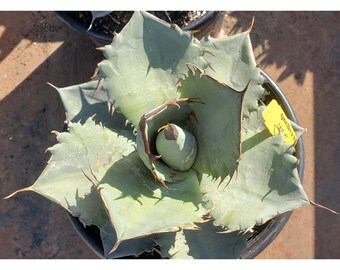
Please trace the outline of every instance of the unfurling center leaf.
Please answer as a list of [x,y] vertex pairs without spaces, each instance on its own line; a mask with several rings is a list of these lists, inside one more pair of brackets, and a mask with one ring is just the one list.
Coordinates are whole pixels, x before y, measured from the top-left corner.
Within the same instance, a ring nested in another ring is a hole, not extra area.
[[157,152],[161,155],[161,159],[169,166],[174,169],[180,171],[185,171],[191,168],[196,159],[197,151],[197,143],[195,138],[192,134],[185,130],[174,124],[168,124],[163,128],[157,136],[156,141],[156,146]]

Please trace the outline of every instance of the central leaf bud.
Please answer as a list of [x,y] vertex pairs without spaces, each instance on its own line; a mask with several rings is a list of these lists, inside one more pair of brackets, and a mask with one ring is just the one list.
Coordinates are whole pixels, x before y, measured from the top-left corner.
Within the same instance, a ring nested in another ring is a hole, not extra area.
[[195,161],[197,153],[197,143],[195,137],[189,132],[185,130],[174,124],[169,124],[160,128],[156,140],[156,148],[159,155],[161,155],[163,162],[165,163],[173,169],[180,171],[185,171],[191,168]]

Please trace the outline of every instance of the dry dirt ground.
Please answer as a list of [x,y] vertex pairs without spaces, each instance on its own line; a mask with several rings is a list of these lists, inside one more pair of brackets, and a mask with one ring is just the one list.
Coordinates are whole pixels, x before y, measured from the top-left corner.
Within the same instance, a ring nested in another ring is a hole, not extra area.
[[[0,12],[0,175],[0,198],[4,197],[15,190],[32,184],[42,171],[50,155],[43,152],[55,142],[55,137],[49,131],[62,129],[65,116],[62,105],[55,90],[48,86],[46,82],[62,87],[87,81],[92,75],[98,62],[102,59],[101,52],[95,50],[95,44],[87,37],[70,28],[52,12],[22,12]],[[258,65],[275,80],[283,90],[293,107],[301,125],[309,130],[304,136],[306,160],[304,185],[307,192],[312,200],[334,209],[340,210],[340,183],[339,162],[340,152],[339,135],[340,131],[338,107],[340,103],[340,12],[257,12],[255,25],[251,35]],[[98,258],[84,242],[73,228],[65,211],[37,194],[28,192],[0,202],[0,258]],[[312,207],[305,207],[294,212],[288,223],[276,239],[256,258],[340,258],[340,217]],[[249,25],[254,12],[227,12],[224,22],[224,33],[230,34],[245,30]]]

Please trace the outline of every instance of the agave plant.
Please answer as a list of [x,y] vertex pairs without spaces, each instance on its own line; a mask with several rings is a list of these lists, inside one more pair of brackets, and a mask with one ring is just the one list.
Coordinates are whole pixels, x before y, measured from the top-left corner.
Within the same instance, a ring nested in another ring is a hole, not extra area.
[[[46,151],[53,153],[45,169],[33,185],[14,192],[34,191],[59,204],[86,226],[94,225],[99,228],[106,258],[117,258],[156,250],[162,257],[175,258],[238,258],[252,235],[254,226],[262,224],[280,214],[311,203],[302,187],[297,170],[298,161],[294,154],[295,144],[287,143],[281,133],[272,135],[264,123],[262,112],[267,106],[260,102],[266,93],[262,86],[264,79],[256,65],[249,34],[251,29],[233,36],[217,39],[208,36],[199,41],[192,35],[145,12],[136,12],[120,34],[116,34],[111,45],[100,48],[105,58],[98,66],[95,76],[89,82],[64,88],[57,88],[66,111],[67,125],[65,132],[55,132],[58,143]],[[293,124],[297,140],[305,130]]]

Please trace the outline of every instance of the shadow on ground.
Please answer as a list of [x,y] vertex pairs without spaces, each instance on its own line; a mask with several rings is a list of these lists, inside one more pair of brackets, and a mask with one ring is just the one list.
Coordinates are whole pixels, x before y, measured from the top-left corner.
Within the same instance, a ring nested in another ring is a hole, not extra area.
[[[56,143],[55,137],[50,130],[62,131],[65,116],[63,106],[56,91],[45,83],[50,82],[59,87],[75,84],[89,80],[102,56],[100,52],[96,51],[93,43],[82,35],[69,29],[52,12],[45,12],[41,15],[33,15],[37,19],[44,19],[49,28],[37,25],[38,21],[34,21],[28,24],[19,26],[12,20],[29,21],[32,17],[32,12],[1,12],[0,17],[0,24],[5,25],[6,30],[0,41],[7,39],[2,48],[1,61],[15,48],[23,36],[33,41],[48,42],[54,40],[65,40],[63,44],[6,97],[0,101],[0,150],[0,193],[1,199],[16,189],[32,185],[41,173],[51,155],[43,153],[46,149]],[[32,192],[26,192],[0,203],[0,240],[7,245],[0,245],[0,258],[92,258],[96,257],[85,245],[72,227],[64,210],[41,196]],[[51,33],[50,28],[58,30]]]
[[[293,75],[298,86],[304,82],[307,71],[313,72],[314,104],[314,138],[315,162],[314,166],[315,174],[315,201],[338,211],[340,210],[340,175],[339,171],[340,145],[340,126],[339,122],[340,114],[338,107],[340,100],[340,84],[339,80],[340,74],[340,12],[255,12],[255,26],[251,34],[254,48],[261,46],[264,53],[257,57],[257,61],[261,68],[274,64],[279,68],[285,68],[277,80],[280,82]],[[340,217],[320,209],[316,209],[315,216],[315,258],[340,258]],[[229,32],[233,33],[247,29],[254,12],[233,12],[229,14],[238,21]]]
[[0,58],[0,62],[18,45],[23,38],[30,40],[32,42],[51,42],[63,40],[64,36],[56,34],[58,32],[65,26],[60,23],[60,19],[51,12],[0,12],[0,26],[6,28],[1,36]]

